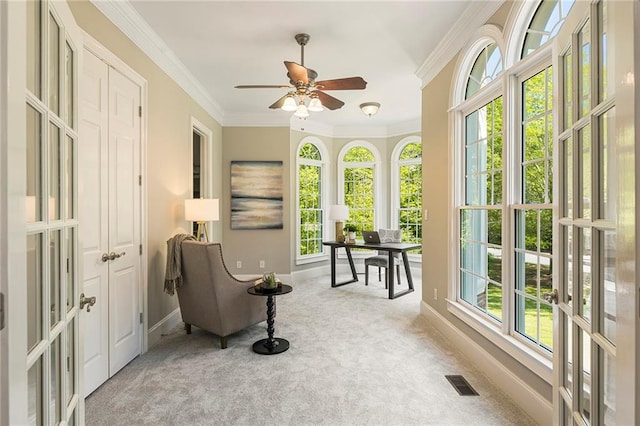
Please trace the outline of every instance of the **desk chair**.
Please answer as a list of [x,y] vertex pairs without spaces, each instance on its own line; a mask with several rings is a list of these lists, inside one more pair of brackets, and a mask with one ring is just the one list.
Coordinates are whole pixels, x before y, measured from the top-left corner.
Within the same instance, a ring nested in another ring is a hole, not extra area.
[[[365,261],[365,285],[368,285],[369,273],[369,266],[378,266],[378,271],[379,281],[381,281],[381,268],[385,268],[385,277],[388,273],[389,263],[388,252],[384,251],[378,251],[378,255],[366,258]],[[391,242],[398,243],[402,242],[402,230],[396,230],[380,229],[378,233],[379,233],[381,243],[386,243]],[[400,257],[399,253],[393,253],[394,262],[398,284],[399,286],[401,284],[400,273]],[[385,288],[388,288],[387,280],[385,278]]]

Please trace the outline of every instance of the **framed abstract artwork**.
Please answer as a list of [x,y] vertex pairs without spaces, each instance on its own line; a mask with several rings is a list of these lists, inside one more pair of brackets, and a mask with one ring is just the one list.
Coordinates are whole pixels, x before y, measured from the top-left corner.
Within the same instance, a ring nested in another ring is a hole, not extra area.
[[283,161],[232,161],[230,169],[231,173],[231,229],[237,230],[250,229],[283,229]]

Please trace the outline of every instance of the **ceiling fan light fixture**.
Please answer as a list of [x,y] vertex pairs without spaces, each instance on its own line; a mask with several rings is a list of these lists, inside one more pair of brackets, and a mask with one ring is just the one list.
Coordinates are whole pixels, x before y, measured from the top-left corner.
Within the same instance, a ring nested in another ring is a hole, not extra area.
[[380,103],[376,102],[368,102],[360,104],[360,108],[364,114],[365,114],[370,117],[378,112],[378,111],[380,107]]
[[320,112],[324,110],[324,108],[319,98],[317,97],[311,97],[308,108],[307,107],[308,111],[315,112]]
[[300,118],[307,119],[305,118],[309,117],[309,113],[307,108],[304,103],[304,102],[301,101],[297,108],[295,113],[293,114],[296,116]]
[[282,110],[292,112],[290,111],[295,111],[298,107],[295,100],[293,96],[289,95],[285,100],[281,108]]

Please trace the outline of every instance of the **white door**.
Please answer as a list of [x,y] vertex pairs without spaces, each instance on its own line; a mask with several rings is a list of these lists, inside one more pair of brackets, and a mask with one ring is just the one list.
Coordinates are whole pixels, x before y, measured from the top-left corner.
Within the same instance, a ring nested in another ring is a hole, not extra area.
[[86,49],[83,64],[81,119],[80,132],[83,143],[80,148],[81,204],[80,222],[83,234],[84,285],[83,292],[86,298],[96,297],[95,305],[90,307],[91,311],[83,313],[85,362],[84,395],[89,394],[141,352],[140,297],[140,184],[140,121],[139,112],[141,88]]
[[554,398],[555,420],[557,424],[581,425],[640,424],[637,383],[638,328],[636,274],[636,235],[635,174],[633,76],[637,70],[633,63],[633,16],[639,2],[604,1],[575,2],[554,44],[554,65],[558,78],[554,86],[558,114],[556,146],[559,168],[558,179],[560,248],[554,253],[559,272],[557,307],[554,311],[555,335],[554,350]]

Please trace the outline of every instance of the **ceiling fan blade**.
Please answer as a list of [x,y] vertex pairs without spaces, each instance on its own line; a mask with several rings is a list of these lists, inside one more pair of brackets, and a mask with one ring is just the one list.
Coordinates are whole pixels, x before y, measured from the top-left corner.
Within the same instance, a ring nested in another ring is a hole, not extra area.
[[329,80],[315,82],[315,86],[323,90],[361,90],[366,88],[367,82],[363,78],[359,77],[351,77],[349,78],[345,78]]
[[313,92],[318,95],[318,96],[323,106],[328,109],[333,110],[341,108],[345,104],[342,101],[323,92],[317,90]]
[[292,83],[294,84],[300,81],[306,84],[308,83],[308,70],[304,67],[294,62],[284,61],[284,63],[288,71],[288,75]]
[[284,103],[286,99],[289,95],[287,94],[280,98],[275,102],[271,105],[268,107],[271,109],[280,109]]
[[234,87],[239,89],[260,88],[270,88],[287,89],[291,88],[291,86],[283,85],[238,85]]

